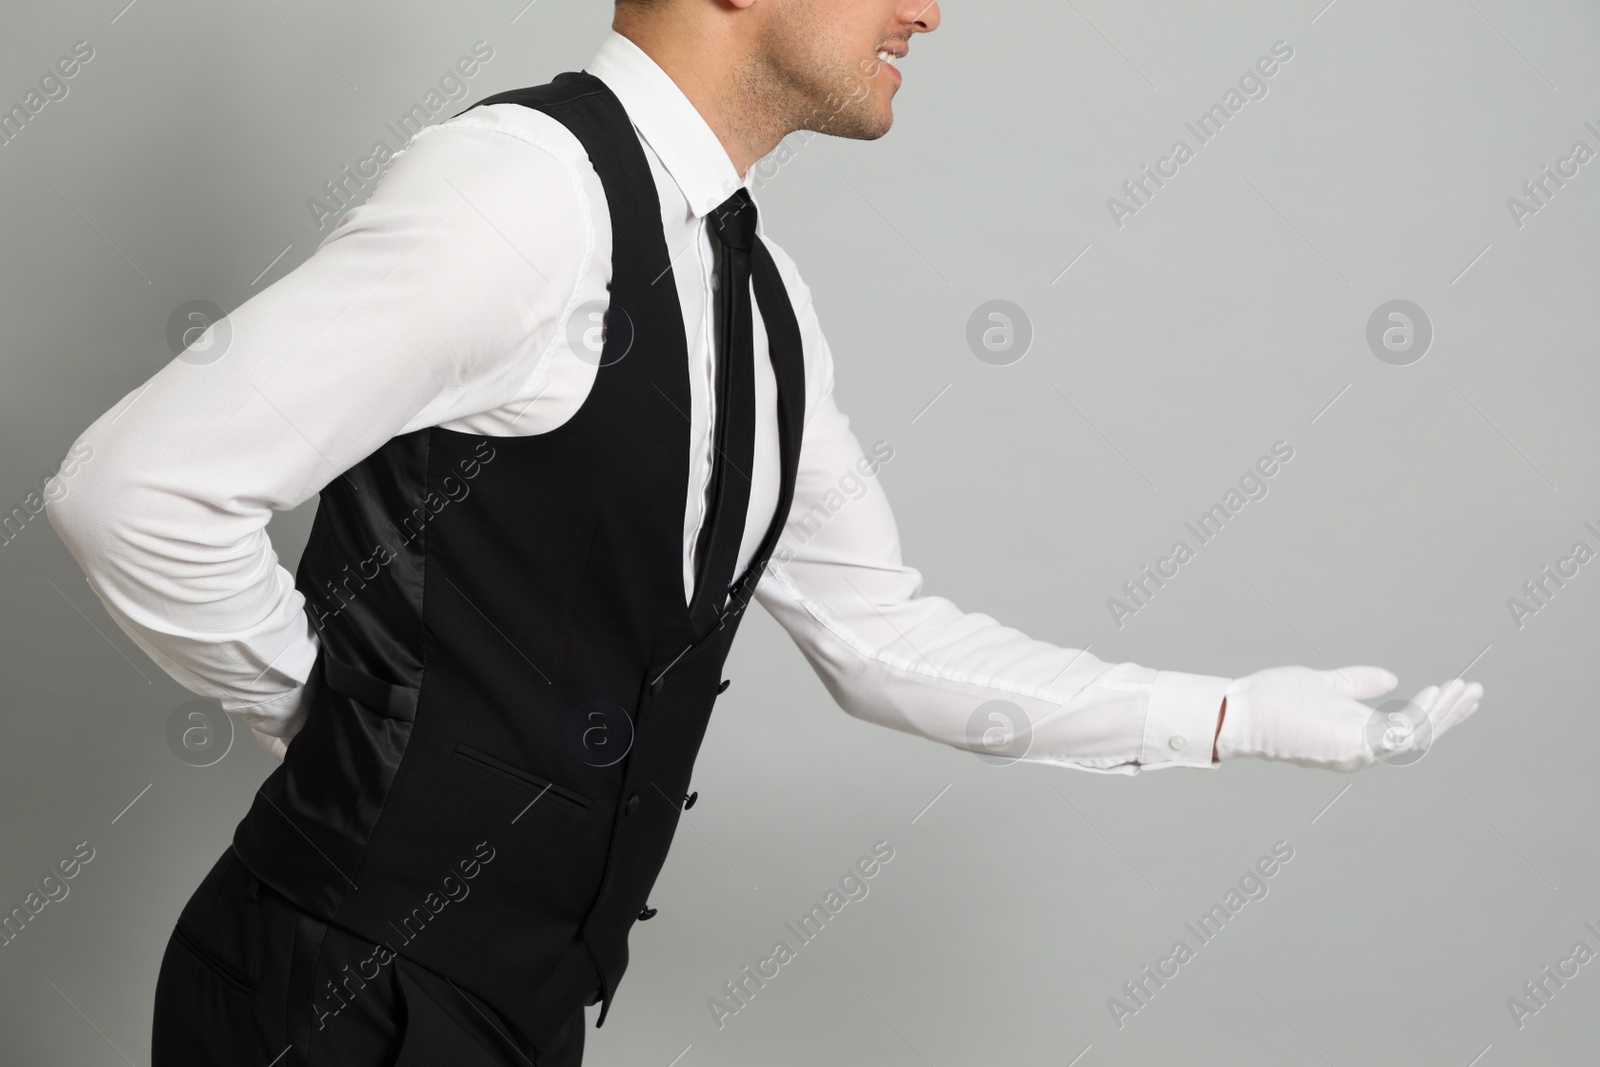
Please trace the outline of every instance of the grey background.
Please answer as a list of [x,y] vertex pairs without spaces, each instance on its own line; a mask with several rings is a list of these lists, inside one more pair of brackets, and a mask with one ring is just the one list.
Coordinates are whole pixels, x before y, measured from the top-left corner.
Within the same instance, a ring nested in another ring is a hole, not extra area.
[[[1593,661],[1600,564],[1590,564],[1519,630],[1505,602],[1598,523],[1593,310],[1600,162],[1592,163],[1519,231],[1505,200],[1600,122],[1600,12],[1578,1],[1012,1],[947,5],[943,30],[915,42],[893,134],[875,145],[814,140],[759,193],[772,235],[802,264],[837,355],[839,396],[864,441],[891,440],[897,456],[880,474],[927,587],[1044,639],[1162,668],[1235,675],[1282,663],[1388,665],[1407,694],[1465,670],[1488,690],[1482,711],[1416,766],[1345,776],[1253,762],[1122,779],[1033,766],[1002,767],[843,716],[770,617],[751,615],[696,774],[702,799],[680,831],[611,1019],[590,1037],[591,1064],[1438,1064],[1593,1063],[1600,964],[1589,966],[1519,1032],[1505,1001],[1600,922]],[[610,19],[604,0],[392,2],[101,0],[22,6],[0,11],[0,101],[11,103],[80,38],[98,54],[0,159],[1,489],[7,510],[40,485],[84,426],[168,359],[167,315],[194,298],[233,307],[308,256],[320,237],[305,203],[480,38],[498,53],[472,85],[473,99],[583,65]],[[170,925],[272,765],[246,737],[215,767],[187,767],[164,742],[169,713],[190,698],[115,629],[42,517],[0,550],[6,742],[0,752],[0,910],[9,910],[82,839],[97,856],[0,959],[0,1060],[41,1066],[148,1062],[150,995]],[[1280,439],[1297,455],[1220,537],[1119,631],[1104,603]],[[1104,204],[1279,39],[1297,54],[1221,135],[1119,231]],[[897,858],[720,1032],[706,1004],[880,839]],[[1282,839],[1296,858],[1120,1032],[1105,1005],[1246,871]],[[1430,354],[1407,368],[1380,363],[1364,342],[1372,309],[1399,297],[1423,306],[1437,333]],[[1020,363],[991,367],[966,348],[967,317],[990,298],[1026,308],[1036,339]],[[273,522],[274,541],[291,567],[309,528],[311,505]]]

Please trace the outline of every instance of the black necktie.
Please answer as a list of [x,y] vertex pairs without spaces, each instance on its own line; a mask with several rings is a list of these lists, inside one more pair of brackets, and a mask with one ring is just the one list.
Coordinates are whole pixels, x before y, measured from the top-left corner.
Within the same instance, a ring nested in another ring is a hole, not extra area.
[[750,498],[756,423],[753,324],[751,285],[751,253],[756,237],[757,209],[743,187],[709,215],[710,229],[720,253],[716,276],[716,341],[717,347],[715,423],[712,433],[714,452],[709,490],[710,510],[696,546],[696,581],[690,614],[697,628],[707,628],[722,610],[733,581]]

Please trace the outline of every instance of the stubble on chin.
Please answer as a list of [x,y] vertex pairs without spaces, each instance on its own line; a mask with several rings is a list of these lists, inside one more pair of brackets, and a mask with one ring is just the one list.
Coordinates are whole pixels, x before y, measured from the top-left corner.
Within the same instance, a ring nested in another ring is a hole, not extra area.
[[740,73],[738,80],[749,117],[782,136],[799,129],[848,139],[874,140],[885,136],[893,122],[891,111],[878,108],[879,82],[888,77],[875,60],[858,66],[838,59],[850,50],[838,41],[817,38],[806,27],[803,14],[770,31],[762,49],[765,60],[753,62]]

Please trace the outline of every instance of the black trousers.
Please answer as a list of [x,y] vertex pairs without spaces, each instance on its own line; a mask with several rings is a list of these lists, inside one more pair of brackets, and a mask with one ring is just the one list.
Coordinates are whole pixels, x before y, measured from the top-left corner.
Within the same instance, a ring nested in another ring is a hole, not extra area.
[[581,1063],[586,1019],[580,1008],[550,1047],[539,1054],[491,1009],[439,975],[300,911],[253,876],[229,847],[185,906],[165,952],[156,989],[152,1057],[153,1067],[530,1067],[576,1067]]

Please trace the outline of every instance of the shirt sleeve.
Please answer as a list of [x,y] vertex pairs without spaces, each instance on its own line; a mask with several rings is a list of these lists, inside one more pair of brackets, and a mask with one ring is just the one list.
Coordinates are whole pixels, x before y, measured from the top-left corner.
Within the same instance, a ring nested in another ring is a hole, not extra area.
[[[1108,773],[1136,774],[1141,768],[1211,767],[1212,742],[1227,679],[1104,662],[1085,652],[1038,641],[983,614],[965,612],[946,598],[924,594],[922,574],[903,563],[895,519],[876,474],[894,453],[887,441],[863,450],[828,388],[808,418],[794,500],[786,527],[756,597],[790,634],[840,707],[855,717],[1004,761],[1021,760]],[[808,309],[801,319],[807,346],[821,346],[823,365],[832,366],[814,314]]]
[[241,306],[91,425],[71,453],[89,455],[48,508],[51,521],[117,624],[182,686],[215,699],[262,734],[292,737],[318,644],[291,575],[279,562],[265,531],[271,512],[295,508],[394,436],[494,407],[519,391],[540,368],[593,251],[594,231],[572,160],[523,140],[464,123],[433,128],[398,155],[368,202],[349,211],[309,259]]

